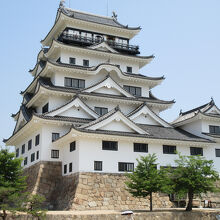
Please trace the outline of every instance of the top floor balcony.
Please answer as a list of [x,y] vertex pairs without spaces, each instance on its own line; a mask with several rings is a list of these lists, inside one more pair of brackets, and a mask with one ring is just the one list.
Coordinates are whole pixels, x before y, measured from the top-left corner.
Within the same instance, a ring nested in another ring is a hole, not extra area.
[[105,42],[111,47],[119,52],[127,54],[134,55],[140,54],[139,50],[139,46],[131,45],[127,43],[121,43],[117,42],[114,40],[107,40],[102,36],[89,37],[87,36],[82,36],[78,34],[72,34],[65,32],[63,32],[58,39],[59,41],[70,44],[83,46],[84,47],[89,46],[100,43]]

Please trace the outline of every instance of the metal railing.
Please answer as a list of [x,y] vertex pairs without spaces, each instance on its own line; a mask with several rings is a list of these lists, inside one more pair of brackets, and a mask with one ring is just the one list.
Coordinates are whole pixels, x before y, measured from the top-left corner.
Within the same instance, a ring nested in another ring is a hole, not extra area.
[[139,54],[139,46],[132,45],[115,42],[114,40],[104,40],[104,38],[99,38],[83,37],[85,36],[70,34],[64,33],[59,37],[63,40],[75,43],[83,44],[88,46],[91,45],[103,42],[106,42],[108,45],[117,50],[130,52],[134,54]]

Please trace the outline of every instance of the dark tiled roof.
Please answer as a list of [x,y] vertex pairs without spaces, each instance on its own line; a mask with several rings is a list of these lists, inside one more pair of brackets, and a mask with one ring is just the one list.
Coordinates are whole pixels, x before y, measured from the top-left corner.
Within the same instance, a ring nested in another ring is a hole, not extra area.
[[74,117],[58,116],[54,116],[38,115],[34,115],[36,116],[43,119],[52,120],[63,121],[75,123],[88,123],[92,121],[94,119],[78,118]]
[[115,27],[120,28],[128,29],[132,30],[136,30],[140,29],[140,27],[136,27],[132,28],[127,25],[126,26],[121,24],[115,19],[111,18],[113,17],[109,17],[99,16],[82,12],[76,11],[69,9],[65,8],[61,8],[62,13],[63,13],[68,16],[73,18],[85,21],[101,24]]
[[148,102],[162,104],[172,104],[174,103],[173,99],[172,101],[165,101],[157,99],[153,99],[149,97],[138,97],[132,98],[134,97],[129,97],[114,95],[98,93],[93,92],[93,93],[84,92],[79,90],[79,89],[70,88],[58,86],[54,86],[51,82],[49,78],[46,78],[46,81],[45,78],[40,78],[39,81],[43,87],[44,87],[50,90],[65,92],[74,93],[78,93],[79,97],[81,95],[95,96],[111,98],[118,99],[131,100],[144,102]]
[[159,126],[151,125],[147,125],[137,124],[138,126],[150,134],[141,134],[126,132],[115,131],[99,130],[91,130],[83,128],[77,127],[73,128],[82,132],[99,134],[103,134],[119,136],[139,137],[153,139],[173,140],[180,141],[202,142],[209,143],[214,143],[214,142],[208,139],[202,138],[199,137],[184,131],[181,129],[171,128],[167,128]]
[[220,117],[220,115],[219,114],[207,113],[207,111],[211,109],[214,106],[219,110],[215,104],[213,98],[209,103],[202,105],[198,107],[185,112],[183,112],[181,111],[178,118],[173,121],[172,124],[176,124],[193,118],[199,114],[201,114],[205,116],[214,117],[218,117],[216,118]]
[[150,134],[153,135],[154,138],[165,139],[189,141],[195,141],[210,142],[210,140],[196,136],[190,133],[178,128],[166,128],[161,126],[147,125],[139,124],[139,127],[146,131]]

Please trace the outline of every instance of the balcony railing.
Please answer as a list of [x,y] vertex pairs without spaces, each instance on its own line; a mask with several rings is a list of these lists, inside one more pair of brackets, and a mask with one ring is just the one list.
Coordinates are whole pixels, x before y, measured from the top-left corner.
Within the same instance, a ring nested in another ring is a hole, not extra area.
[[86,37],[78,35],[64,33],[60,36],[59,40],[63,42],[75,44],[83,46],[89,46],[103,42],[105,42],[110,46],[120,52],[125,53],[131,54],[133,55],[140,54],[139,50],[139,46],[137,46],[126,44],[118,43],[112,40],[105,40],[102,38],[96,38]]

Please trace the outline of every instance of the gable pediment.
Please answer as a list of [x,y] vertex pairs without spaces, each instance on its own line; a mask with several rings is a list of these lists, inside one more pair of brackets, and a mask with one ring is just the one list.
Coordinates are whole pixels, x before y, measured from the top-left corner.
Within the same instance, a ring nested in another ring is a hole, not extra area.
[[215,106],[211,106],[213,107],[211,108],[207,111],[205,113],[217,115],[220,115],[220,110],[214,105]]
[[130,113],[129,118],[136,123],[140,124],[157,125],[163,126],[166,127],[172,127],[167,122],[162,119],[155,113],[145,104],[142,104],[144,105],[138,107],[133,113]]
[[135,97],[129,93],[123,88],[119,85],[109,76],[107,78],[100,82],[84,90],[86,92],[94,92],[107,94],[118,95],[122,95],[128,97]]
[[71,117],[82,118],[86,118],[93,119],[98,118],[98,114],[94,111],[87,105],[78,97],[76,97],[73,99],[68,103],[55,110],[52,111],[46,114],[48,116],[60,116]]
[[92,122],[85,125],[81,126],[81,128],[85,128],[91,130],[102,130],[115,131],[126,132],[142,134],[147,134],[147,132],[142,129],[133,122],[126,117],[122,112],[118,110],[119,111],[112,110],[112,111],[101,117],[95,121]]

